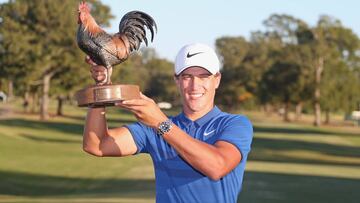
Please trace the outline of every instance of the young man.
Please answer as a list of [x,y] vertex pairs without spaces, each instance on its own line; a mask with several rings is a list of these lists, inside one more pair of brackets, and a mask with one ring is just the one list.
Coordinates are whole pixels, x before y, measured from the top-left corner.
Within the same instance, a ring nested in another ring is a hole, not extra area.
[[[221,79],[219,59],[213,49],[203,44],[191,44],[182,48],[177,55],[175,63],[175,81],[181,95],[183,111],[178,115],[169,119],[151,99],[142,94],[140,99],[123,101],[117,105],[134,113],[139,122],[134,123],[123,127],[112,129],[107,128],[104,108],[89,108],[84,131],[83,147],[85,151],[96,156],[125,156],[140,153],[147,153],[151,155],[154,164],[156,181],[156,201],[165,203],[174,202],[204,202],[208,203],[235,202],[241,189],[245,165],[252,141],[253,131],[251,122],[244,116],[225,113],[214,105],[214,98]],[[106,72],[104,68],[93,64],[92,71],[93,78],[98,82],[105,77]]]

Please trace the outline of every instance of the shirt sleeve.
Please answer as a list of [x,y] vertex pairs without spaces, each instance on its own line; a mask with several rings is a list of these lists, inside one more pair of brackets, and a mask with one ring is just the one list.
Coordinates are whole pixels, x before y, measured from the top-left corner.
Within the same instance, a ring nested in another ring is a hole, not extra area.
[[219,136],[218,140],[221,140],[226,141],[236,146],[239,150],[242,155],[242,161],[247,159],[246,158],[251,149],[251,145],[253,136],[253,127],[250,121],[247,117],[239,115],[234,115],[236,116],[230,117]]
[[151,133],[153,133],[151,128],[145,125],[140,122],[136,122],[125,126],[129,130],[132,135],[134,140],[137,147],[137,151],[136,154],[141,153],[147,153],[149,152],[148,147],[148,140],[147,136]]

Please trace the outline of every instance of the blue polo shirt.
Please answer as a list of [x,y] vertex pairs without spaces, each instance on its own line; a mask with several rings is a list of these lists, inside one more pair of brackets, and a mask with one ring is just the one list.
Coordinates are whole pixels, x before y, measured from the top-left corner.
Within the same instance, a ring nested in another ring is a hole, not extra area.
[[192,121],[186,117],[183,113],[171,118],[172,122],[192,137],[212,145],[220,140],[228,142],[236,146],[242,154],[242,160],[235,169],[221,179],[217,181],[212,180],[195,169],[181,158],[177,152],[161,137],[156,134],[155,130],[139,122],[134,123],[126,126],[130,131],[134,139],[138,149],[137,153],[147,153],[151,155],[154,166],[156,182],[156,202],[161,203],[168,203],[172,202],[187,203],[197,202],[202,203],[220,203],[224,202],[233,203],[237,202],[237,197],[241,189],[247,156],[250,151],[253,134],[253,130],[251,122],[244,116],[231,114],[223,112],[216,105],[210,112],[196,121]]

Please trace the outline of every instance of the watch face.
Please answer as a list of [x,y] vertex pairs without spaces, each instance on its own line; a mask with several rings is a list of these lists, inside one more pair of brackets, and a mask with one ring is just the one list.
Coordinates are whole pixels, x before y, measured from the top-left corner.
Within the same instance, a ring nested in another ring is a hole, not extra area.
[[159,135],[163,135],[165,133],[169,132],[172,126],[172,122],[170,120],[166,120],[168,121],[165,121],[161,123],[160,124],[158,129],[158,133]]
[[163,122],[160,126],[161,130],[164,132],[166,132],[169,128],[169,124],[165,122]]

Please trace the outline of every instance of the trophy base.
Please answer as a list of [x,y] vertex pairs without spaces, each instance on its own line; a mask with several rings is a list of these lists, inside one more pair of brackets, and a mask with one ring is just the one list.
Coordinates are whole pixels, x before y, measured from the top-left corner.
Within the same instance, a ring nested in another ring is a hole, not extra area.
[[76,92],[75,97],[78,103],[78,107],[85,107],[90,106],[94,107],[99,106],[97,107],[106,106],[114,106],[115,103],[123,100],[136,99],[140,98],[140,93],[139,86],[135,85],[100,85],[98,86],[94,86],[82,89]]

